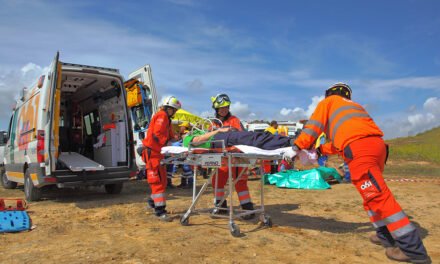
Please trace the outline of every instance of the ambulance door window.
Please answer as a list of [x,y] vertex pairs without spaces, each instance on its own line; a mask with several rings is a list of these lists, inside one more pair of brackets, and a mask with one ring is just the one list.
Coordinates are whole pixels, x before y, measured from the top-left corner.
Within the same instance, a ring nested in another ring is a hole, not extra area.
[[13,118],[13,114],[10,119],[10,120],[7,133],[5,136],[5,140],[4,143],[6,144],[11,134],[11,130]]
[[91,124],[90,115],[85,115],[84,117],[84,121],[85,125],[86,135],[90,136],[91,134],[92,136],[92,131]]

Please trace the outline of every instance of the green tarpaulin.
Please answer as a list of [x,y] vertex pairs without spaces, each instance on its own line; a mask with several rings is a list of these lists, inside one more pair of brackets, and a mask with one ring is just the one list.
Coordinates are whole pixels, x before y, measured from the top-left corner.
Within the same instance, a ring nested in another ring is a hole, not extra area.
[[324,189],[329,189],[330,185],[325,181],[330,177],[332,177],[340,182],[342,180],[336,169],[332,168],[324,167],[315,168],[315,169],[300,171],[292,170],[288,170],[284,172],[279,172],[275,174],[265,174],[265,183],[274,184],[278,187],[288,188],[303,189],[313,189],[317,190]]

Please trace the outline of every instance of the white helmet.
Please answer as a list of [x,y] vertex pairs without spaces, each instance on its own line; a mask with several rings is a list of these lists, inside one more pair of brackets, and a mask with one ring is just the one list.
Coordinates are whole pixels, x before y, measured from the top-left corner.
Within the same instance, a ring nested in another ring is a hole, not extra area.
[[162,105],[174,108],[178,110],[181,108],[181,104],[179,100],[175,97],[173,96],[169,96],[165,98]]

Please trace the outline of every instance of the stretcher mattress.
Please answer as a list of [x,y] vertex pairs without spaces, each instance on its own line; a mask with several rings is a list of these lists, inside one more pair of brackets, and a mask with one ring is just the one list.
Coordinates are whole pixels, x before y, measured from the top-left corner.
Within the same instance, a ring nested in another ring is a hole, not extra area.
[[[243,145],[235,145],[234,148],[245,154],[253,154],[258,155],[275,156],[282,155],[288,150],[292,148],[290,147],[286,147],[273,150],[266,150],[251,146]],[[166,146],[161,149],[161,153],[165,155],[178,154],[184,153],[188,151],[188,147],[174,146]],[[200,152],[208,151],[207,149],[199,148],[193,148],[190,150]]]

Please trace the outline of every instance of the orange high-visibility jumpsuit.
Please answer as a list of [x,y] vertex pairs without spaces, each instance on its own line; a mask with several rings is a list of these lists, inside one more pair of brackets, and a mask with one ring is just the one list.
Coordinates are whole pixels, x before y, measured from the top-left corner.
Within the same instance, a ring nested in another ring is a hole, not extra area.
[[146,148],[142,154],[143,159],[146,164],[146,176],[152,192],[151,197],[154,202],[157,214],[163,213],[166,205],[166,201],[165,192],[167,184],[167,180],[166,167],[159,164],[163,157],[161,153],[161,148],[166,145],[168,141],[174,137],[173,131],[171,125],[171,121],[164,110],[161,110],[152,117],[146,138],[143,140],[143,144]]
[[[241,178],[235,185],[235,189],[238,195],[240,205],[246,204],[251,202],[251,199],[247,183],[248,178],[248,174],[243,174]],[[218,176],[217,191],[215,194],[215,198],[217,202],[221,201],[225,195],[225,190],[224,188],[227,182],[229,175],[229,171],[227,166],[223,166],[218,169]],[[239,119],[235,116],[232,115],[223,122],[223,127],[229,127],[237,129],[239,131],[243,131],[243,128]],[[241,172],[244,169],[235,167],[232,172],[233,179],[235,179]],[[212,185],[215,186],[215,182],[216,180],[214,176],[212,179]]]
[[359,192],[363,199],[364,208],[377,232],[378,236],[383,240],[383,244],[388,246],[397,245],[409,257],[417,259],[427,256],[426,250],[416,229],[395,199],[385,182],[382,175],[387,154],[386,146],[382,138],[383,134],[373,120],[361,105],[338,95],[332,95],[320,102],[299,136],[294,143],[301,149],[307,149],[311,147],[319,135],[323,132],[328,136],[332,143],[334,149],[329,149],[327,144],[325,152],[333,152],[335,148],[342,155],[350,170],[352,182]]

